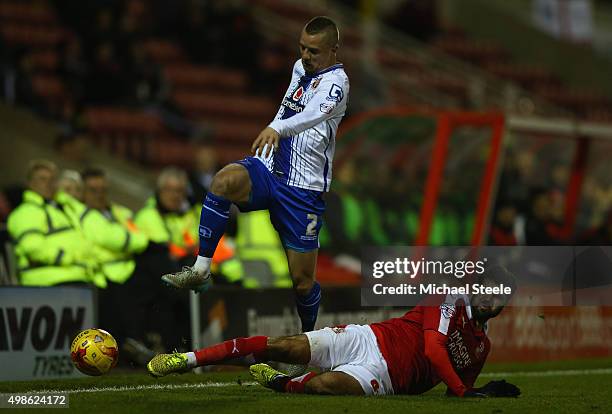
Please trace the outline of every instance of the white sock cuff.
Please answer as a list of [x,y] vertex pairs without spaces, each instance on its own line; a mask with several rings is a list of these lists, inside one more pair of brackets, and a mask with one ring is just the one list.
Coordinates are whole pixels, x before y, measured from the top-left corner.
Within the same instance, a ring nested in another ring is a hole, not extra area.
[[187,364],[188,368],[194,368],[198,366],[197,364],[197,360],[196,356],[194,352],[188,352],[185,354],[187,357]]
[[209,272],[211,266],[212,258],[205,257],[201,256],[198,255],[196,261],[193,266],[193,269],[198,273],[205,273]]

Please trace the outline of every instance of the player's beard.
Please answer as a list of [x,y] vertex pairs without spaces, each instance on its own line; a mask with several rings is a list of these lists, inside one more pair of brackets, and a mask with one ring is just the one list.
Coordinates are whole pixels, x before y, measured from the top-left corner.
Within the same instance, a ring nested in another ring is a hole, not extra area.
[[306,62],[303,60],[302,59],[302,63],[304,67],[305,72],[309,75],[315,73],[314,68],[310,62]]

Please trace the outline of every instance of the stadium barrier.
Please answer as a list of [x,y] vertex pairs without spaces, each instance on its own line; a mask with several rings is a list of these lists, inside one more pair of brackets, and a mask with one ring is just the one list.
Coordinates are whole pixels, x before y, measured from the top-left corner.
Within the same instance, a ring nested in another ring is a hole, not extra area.
[[35,288],[31,287],[1,287],[0,292],[0,367],[0,380],[19,380],[65,378],[82,376],[73,366],[70,355],[70,345],[75,334],[82,330],[95,326],[96,319],[94,290],[90,288],[68,287]]

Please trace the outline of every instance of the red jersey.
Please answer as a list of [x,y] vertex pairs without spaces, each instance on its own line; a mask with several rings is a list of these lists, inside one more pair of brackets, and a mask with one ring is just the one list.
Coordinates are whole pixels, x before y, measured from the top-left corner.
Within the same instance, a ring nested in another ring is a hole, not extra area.
[[490,349],[490,343],[485,331],[477,328],[473,319],[468,297],[464,295],[448,295],[428,298],[426,303],[420,304],[401,317],[370,325],[376,337],[381,352],[387,363],[395,394],[419,394],[427,391],[442,381],[448,386],[448,391],[460,396],[468,389],[472,387],[483,366]]

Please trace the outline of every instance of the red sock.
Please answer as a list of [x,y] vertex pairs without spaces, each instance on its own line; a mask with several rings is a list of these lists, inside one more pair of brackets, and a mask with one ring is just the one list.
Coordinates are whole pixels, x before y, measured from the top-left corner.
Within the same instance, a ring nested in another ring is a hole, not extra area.
[[195,351],[198,366],[214,364],[228,360],[253,354],[256,361],[263,354],[267,348],[267,336],[255,336],[247,338],[238,338]]
[[288,381],[285,385],[285,392],[292,393],[305,393],[305,384],[318,374],[314,372],[308,372],[308,373],[299,377],[294,378]]

